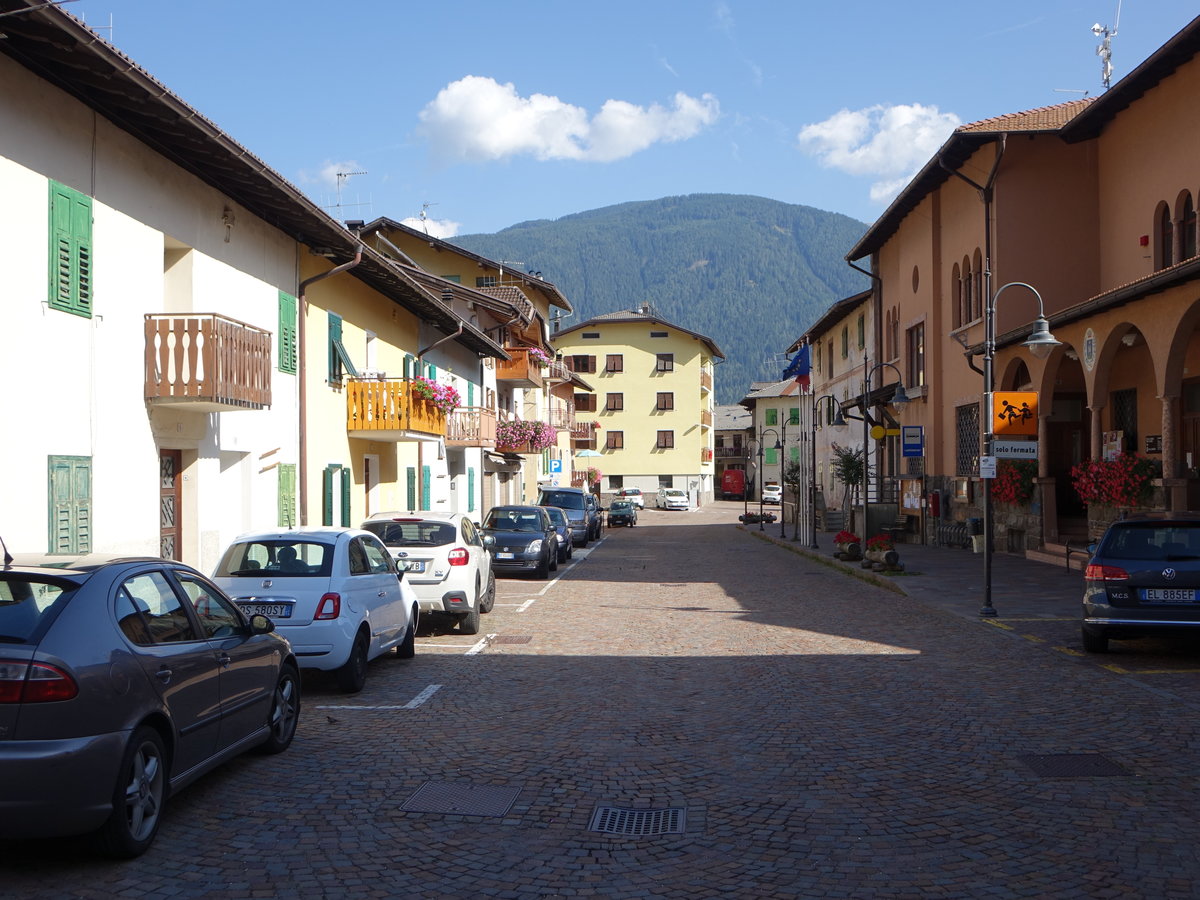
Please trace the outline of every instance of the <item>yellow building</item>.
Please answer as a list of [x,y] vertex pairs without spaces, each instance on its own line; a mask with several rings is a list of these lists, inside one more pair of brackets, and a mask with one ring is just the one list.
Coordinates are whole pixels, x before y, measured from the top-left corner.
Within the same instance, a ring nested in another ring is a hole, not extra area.
[[[663,320],[645,305],[639,310],[627,310],[601,315],[553,335],[554,345],[571,371],[589,378],[596,393],[575,395],[576,416],[588,437],[575,441],[577,471],[592,468],[601,472],[600,490],[611,491],[634,486],[647,494],[650,506],[659,488],[678,488],[688,492],[694,505],[713,500],[714,484],[713,360],[725,357],[710,338]],[[578,458],[589,449],[601,455],[595,459]]]

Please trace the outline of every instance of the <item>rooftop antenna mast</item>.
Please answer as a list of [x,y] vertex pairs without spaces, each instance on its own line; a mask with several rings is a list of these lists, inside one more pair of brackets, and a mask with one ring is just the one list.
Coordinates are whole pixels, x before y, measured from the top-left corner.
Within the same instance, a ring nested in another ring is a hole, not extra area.
[[1111,39],[1118,35],[1119,20],[1122,0],[1118,0],[1116,18],[1111,29],[1107,26],[1097,23],[1092,26],[1092,33],[1101,39],[1101,43],[1096,49],[1096,54],[1101,58],[1102,68],[1102,83],[1106,90],[1110,87],[1112,74],[1111,52]]
[[419,216],[423,229],[427,235],[429,234],[427,209],[437,204],[433,202],[423,202],[422,207],[420,211]]
[[337,202],[335,208],[340,211],[342,207],[342,188],[349,177],[369,174],[365,171],[358,171],[354,172],[335,172],[337,196]]

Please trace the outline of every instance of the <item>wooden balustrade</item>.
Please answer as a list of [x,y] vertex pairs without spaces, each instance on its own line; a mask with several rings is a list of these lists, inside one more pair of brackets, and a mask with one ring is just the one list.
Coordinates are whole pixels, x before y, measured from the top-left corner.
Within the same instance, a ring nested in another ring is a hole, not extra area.
[[497,415],[495,410],[483,407],[474,406],[460,408],[451,413],[448,419],[446,439],[448,445],[467,447],[495,447]]
[[517,386],[527,388],[539,388],[543,386],[543,378],[541,370],[541,366],[531,360],[528,355],[528,348],[522,347],[504,347],[511,356],[510,360],[496,360],[496,379]]
[[346,384],[347,414],[347,430],[350,436],[395,441],[414,439],[410,433],[417,432],[423,435],[447,436],[447,415],[430,401],[416,393],[412,383],[404,379],[351,379]]
[[145,399],[156,405],[174,405],[202,412],[212,412],[265,408],[271,405],[271,332],[216,314],[146,314],[144,324],[145,346]]

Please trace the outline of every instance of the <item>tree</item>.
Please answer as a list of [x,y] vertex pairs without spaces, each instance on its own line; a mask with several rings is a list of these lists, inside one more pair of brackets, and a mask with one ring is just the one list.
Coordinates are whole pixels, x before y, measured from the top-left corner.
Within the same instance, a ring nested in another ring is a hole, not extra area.
[[851,489],[856,488],[863,483],[864,468],[863,452],[861,448],[854,449],[844,448],[834,442],[832,448],[834,456],[831,465],[831,471],[836,480],[843,484],[846,488],[843,498],[843,509],[847,508],[850,502]]
[[787,463],[783,471],[783,481],[787,488],[791,490],[793,498],[793,539],[797,539],[799,526],[799,513],[801,502],[801,490],[805,472],[803,466],[797,461],[792,461]]

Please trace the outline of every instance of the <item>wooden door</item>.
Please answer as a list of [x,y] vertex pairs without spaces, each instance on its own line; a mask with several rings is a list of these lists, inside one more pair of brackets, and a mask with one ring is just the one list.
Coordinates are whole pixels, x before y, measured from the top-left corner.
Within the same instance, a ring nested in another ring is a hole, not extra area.
[[160,450],[160,554],[163,558],[179,560],[182,549],[181,518],[182,495],[181,484],[181,450]]

